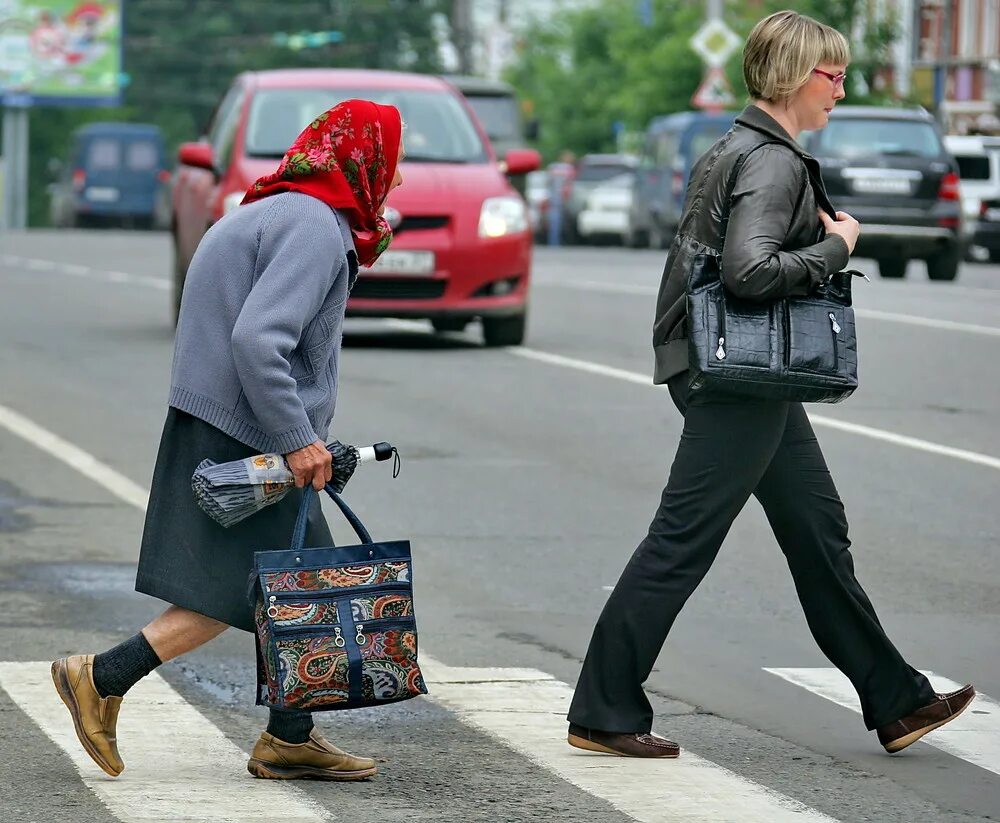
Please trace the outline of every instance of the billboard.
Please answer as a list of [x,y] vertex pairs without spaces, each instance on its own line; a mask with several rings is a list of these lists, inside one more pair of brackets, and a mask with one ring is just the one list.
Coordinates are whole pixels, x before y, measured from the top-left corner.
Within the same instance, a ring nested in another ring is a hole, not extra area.
[[122,78],[122,0],[0,0],[0,95],[8,105],[117,105],[120,101]]

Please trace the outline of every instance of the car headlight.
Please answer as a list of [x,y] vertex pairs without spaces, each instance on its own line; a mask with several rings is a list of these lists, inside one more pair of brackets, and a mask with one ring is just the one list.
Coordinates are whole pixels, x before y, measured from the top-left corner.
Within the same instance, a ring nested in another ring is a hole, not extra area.
[[480,237],[499,237],[513,233],[526,231],[528,227],[528,221],[527,210],[524,202],[520,197],[510,196],[487,198],[483,203],[480,217],[478,233]]
[[241,204],[245,194],[244,190],[227,194],[223,200],[223,214],[227,214]]

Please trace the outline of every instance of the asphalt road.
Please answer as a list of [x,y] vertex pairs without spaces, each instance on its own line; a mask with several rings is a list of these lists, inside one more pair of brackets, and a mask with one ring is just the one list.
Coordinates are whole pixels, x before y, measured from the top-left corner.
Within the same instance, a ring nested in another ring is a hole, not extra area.
[[[602,602],[650,522],[682,424],[666,393],[642,382],[651,371],[650,322],[664,253],[606,248],[538,249],[526,349],[484,350],[477,331],[434,337],[418,324],[351,321],[348,325],[334,435],[350,443],[390,439],[403,454],[403,474],[394,482],[381,466],[363,470],[351,481],[347,496],[377,537],[412,540],[422,653],[448,666],[533,668],[572,686]],[[855,283],[863,385],[846,404],[810,409],[849,516],[858,574],[890,635],[913,665],[1000,698],[1000,366],[1000,266],[964,265],[956,284],[929,283],[919,263],[902,282],[879,281],[867,261],[856,261],[875,281]],[[737,521],[712,572],[681,614],[648,685],[659,713],[655,728],[718,766],[839,821],[972,821],[1000,819],[1000,776],[995,741],[978,753],[993,769],[923,743],[890,759],[853,712],[766,669],[829,669],[808,632],[782,558],[759,510],[752,504]],[[137,231],[0,234],[0,405],[85,451],[141,488],[147,488],[165,408],[171,351],[167,236]],[[52,454],[0,425],[0,661],[46,661],[62,654],[101,650],[134,632],[159,610],[159,603],[131,591],[143,513]],[[320,721],[335,743],[383,759],[380,778],[356,787],[309,785],[299,791],[339,820],[629,820],[623,805],[585,791],[533,756],[485,733],[445,703],[422,699],[376,712],[344,713]],[[0,687],[0,822],[126,820],[84,785],[72,762],[17,701]],[[248,752],[266,715],[253,705],[252,639],[233,631],[188,657],[161,667],[162,676],[237,748]],[[203,820],[185,805],[185,783],[177,779],[175,820]],[[706,821],[666,806],[643,819]]]

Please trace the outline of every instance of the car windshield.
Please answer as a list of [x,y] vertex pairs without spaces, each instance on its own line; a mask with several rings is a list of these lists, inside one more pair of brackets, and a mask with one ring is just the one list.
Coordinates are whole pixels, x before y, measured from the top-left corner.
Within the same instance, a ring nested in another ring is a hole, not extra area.
[[892,119],[841,118],[832,120],[825,129],[818,132],[813,153],[821,156],[838,157],[848,159],[881,155],[937,158],[943,153],[939,136],[931,124],[923,122]]
[[493,95],[487,96],[466,95],[466,99],[480,121],[488,136],[492,139],[508,140],[520,138],[520,118],[517,104],[513,97]]
[[487,154],[479,135],[458,99],[447,91],[384,89],[313,89],[264,89],[255,94],[250,110],[245,139],[245,151],[248,156],[274,158],[281,157],[303,128],[322,112],[347,99],[365,99],[397,107],[405,124],[404,141],[407,158],[410,162],[451,163],[478,163],[487,161]]

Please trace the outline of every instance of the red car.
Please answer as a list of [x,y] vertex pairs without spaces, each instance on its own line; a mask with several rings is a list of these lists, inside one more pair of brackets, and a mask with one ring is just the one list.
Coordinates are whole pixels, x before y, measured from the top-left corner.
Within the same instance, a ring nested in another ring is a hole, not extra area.
[[258,177],[273,172],[287,147],[314,117],[344,99],[363,98],[397,106],[405,122],[404,140],[407,156],[402,169],[405,184],[390,195],[386,215],[396,231],[393,243],[372,269],[362,268],[348,303],[347,315],[429,319],[437,331],[460,331],[473,319],[481,319],[486,345],[520,345],[525,335],[532,238],[526,205],[506,176],[525,174],[539,167],[540,157],[534,150],[510,150],[499,163],[486,135],[461,94],[447,82],[434,76],[381,71],[317,69],[244,73],[237,77],[219,104],[203,141],[181,145],[174,183],[172,231],[175,251],[175,294],[177,307],[186,271],[198,243],[210,225],[239,204],[245,191]]

